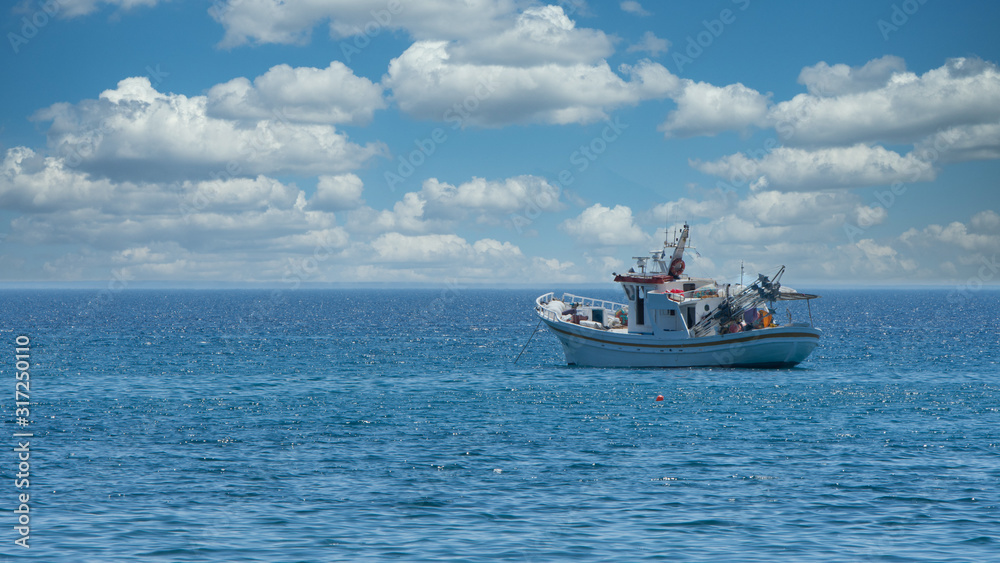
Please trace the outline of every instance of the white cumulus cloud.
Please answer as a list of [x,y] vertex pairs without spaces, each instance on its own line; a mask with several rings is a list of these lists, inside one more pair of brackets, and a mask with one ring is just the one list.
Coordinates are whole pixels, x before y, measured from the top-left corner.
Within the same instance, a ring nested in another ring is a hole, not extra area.
[[321,22],[328,23],[331,36],[341,38],[363,35],[376,37],[391,30],[405,30],[417,39],[473,37],[492,32],[515,12],[515,3],[510,0],[470,0],[459,2],[452,0],[424,0],[420,2],[405,2],[393,0],[331,0],[320,2],[285,2],[281,0],[231,0],[210,7],[209,14],[225,28],[225,35],[221,43],[222,47],[233,47],[249,43],[303,44],[309,41],[313,28]]
[[[829,70],[811,71],[824,77],[810,76],[807,83],[812,89],[829,88],[841,94],[835,96],[802,94],[774,106],[768,116],[788,143],[816,145],[848,145],[860,142],[893,142],[914,143],[947,128],[997,122],[1000,118],[1000,72],[994,64],[971,58],[950,59],[944,66],[919,75],[899,70],[902,61],[880,59],[877,71],[870,72],[876,79],[865,81],[849,77],[841,84],[831,83]],[[885,80],[885,85],[869,90],[872,85]]]
[[653,57],[657,57],[667,52],[672,43],[666,39],[658,38],[652,31],[646,31],[639,42],[627,48],[626,52],[644,52],[648,53]]
[[648,11],[636,0],[626,0],[621,2],[620,6],[623,11],[642,17],[653,15]]
[[425,181],[420,191],[407,193],[390,209],[380,210],[364,207],[351,212],[348,220],[353,229],[359,232],[376,233],[391,231],[400,231],[411,234],[452,230],[457,223],[473,217],[476,223],[488,225],[499,225],[513,213],[522,212],[529,207],[534,210],[557,211],[565,207],[560,200],[561,191],[542,177],[524,175],[498,180],[489,180],[477,177],[455,186],[432,177]]
[[403,111],[419,118],[451,122],[456,125],[500,126],[515,123],[537,122],[554,124],[587,123],[606,118],[611,108],[634,104],[644,99],[665,97],[677,84],[677,79],[659,64],[645,61],[633,67],[622,66],[632,80],[627,81],[611,70],[607,62],[563,64],[550,62],[528,67],[452,62],[448,44],[443,41],[423,41],[414,44],[391,62],[383,84],[392,90],[393,99]]
[[74,105],[64,103],[56,104],[35,114],[37,120],[52,122],[47,134],[50,148],[69,163],[93,174],[121,179],[152,180],[214,176],[230,176],[278,173],[339,173],[358,168],[371,158],[385,153],[384,144],[372,143],[362,146],[350,142],[345,134],[328,125],[291,123],[275,119],[264,119],[245,125],[232,120],[215,118],[208,115],[206,97],[159,93],[145,76],[121,80],[117,88],[103,92],[97,100],[86,100]]
[[919,142],[915,146],[915,152],[930,161],[955,162],[979,160],[994,160],[1000,158],[1000,122],[992,123],[958,126],[934,133]]
[[444,263],[460,261],[471,261],[508,256],[521,256],[521,250],[514,245],[490,239],[484,239],[470,244],[462,237],[452,234],[406,235],[391,231],[378,237],[371,243],[377,260],[381,261],[403,263],[422,263],[431,262]]
[[837,188],[850,188],[891,184],[895,182],[916,182],[933,180],[936,175],[932,164],[919,159],[911,153],[904,156],[879,146],[859,144],[849,147],[838,147],[810,150],[794,148],[778,147],[757,160],[742,153],[727,156],[715,161],[706,162],[692,160],[691,165],[703,172],[741,185],[749,181],[755,189],[767,189],[783,191],[810,191]]
[[251,82],[241,77],[212,87],[208,93],[207,111],[210,116],[238,120],[285,119],[298,122],[336,124],[340,123],[363,124],[370,122],[375,111],[386,106],[381,87],[366,78],[357,76],[341,62],[333,60],[327,68],[294,67],[284,64],[275,66]]
[[799,76],[799,83],[805,85],[812,96],[827,97],[870,91],[884,87],[894,74],[905,72],[906,68],[905,62],[901,57],[889,55],[872,60],[860,67],[853,67],[843,64],[830,65],[824,61],[810,67],[803,68]]
[[581,212],[579,216],[566,220],[560,224],[560,229],[576,239],[580,243],[586,245],[606,246],[627,245],[639,245],[648,243],[651,239],[635,222],[630,208],[622,205],[616,205],[613,209],[599,204],[595,204]]
[[677,104],[677,109],[670,113],[667,119],[658,129],[670,137],[686,137],[704,135],[710,136],[726,130],[744,130],[752,126],[763,126],[767,124],[766,119],[770,97],[738,83],[729,85],[721,88],[704,82],[695,82],[685,79],[679,95],[673,96]]
[[479,65],[493,64],[518,67],[529,67],[544,63],[567,65],[592,62],[609,56],[613,51],[612,40],[600,30],[577,28],[575,22],[568,17],[560,6],[549,5],[527,8],[518,16],[510,27],[494,34],[487,34],[457,42],[450,46],[448,53],[453,62],[460,63],[466,62]]
[[420,195],[429,205],[429,215],[439,217],[454,217],[457,212],[468,211],[479,215],[481,222],[489,222],[490,218],[496,220],[515,212],[521,211],[530,206],[546,211],[555,211],[563,208],[559,189],[543,178],[529,175],[523,175],[502,180],[490,181],[483,178],[474,177],[469,181],[456,186],[431,178],[424,182]]
[[362,205],[363,182],[356,174],[344,174],[342,175],[323,175],[318,178],[316,193],[309,201],[310,208],[328,211],[337,211],[357,208]]

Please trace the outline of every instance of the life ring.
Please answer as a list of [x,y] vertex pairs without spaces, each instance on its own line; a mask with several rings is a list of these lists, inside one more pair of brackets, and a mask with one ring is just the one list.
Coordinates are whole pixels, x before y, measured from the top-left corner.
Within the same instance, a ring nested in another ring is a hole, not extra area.
[[677,258],[672,261],[669,268],[669,272],[671,276],[676,277],[680,276],[683,272],[685,268],[685,263],[681,258]]

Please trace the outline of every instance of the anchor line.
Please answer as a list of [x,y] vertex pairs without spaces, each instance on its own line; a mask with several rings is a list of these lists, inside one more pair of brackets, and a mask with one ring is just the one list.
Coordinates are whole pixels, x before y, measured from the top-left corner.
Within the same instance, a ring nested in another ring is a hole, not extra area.
[[537,331],[541,324],[542,320],[540,318],[535,328],[531,335],[530,335],[528,340],[522,348],[520,352],[516,358],[513,363],[516,364],[519,359]]

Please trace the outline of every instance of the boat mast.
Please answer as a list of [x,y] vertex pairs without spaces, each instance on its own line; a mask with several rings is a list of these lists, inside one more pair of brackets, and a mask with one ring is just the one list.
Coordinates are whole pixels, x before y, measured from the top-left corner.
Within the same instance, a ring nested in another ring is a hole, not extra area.
[[689,227],[687,223],[685,223],[681,233],[680,239],[676,241],[674,251],[671,258],[671,264],[675,260],[682,258],[689,234]]

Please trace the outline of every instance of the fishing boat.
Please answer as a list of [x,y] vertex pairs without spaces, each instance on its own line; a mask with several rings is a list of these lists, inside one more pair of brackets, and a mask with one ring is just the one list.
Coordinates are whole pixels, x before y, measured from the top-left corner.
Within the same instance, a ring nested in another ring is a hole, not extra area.
[[[689,240],[689,226],[685,223],[679,235],[664,241],[663,248],[635,258],[637,265],[624,274],[611,273],[624,291],[625,302],[615,302],[565,293],[558,299],[552,291],[536,298],[535,312],[561,343],[567,362],[572,365],[612,367],[691,367],[702,366],[779,368],[795,366],[807,358],[819,343],[821,331],[813,326],[810,301],[820,296],[795,291],[780,285],[784,265],[770,276],[760,274],[751,284],[720,284],[710,278],[692,277],[685,274],[684,252]],[[802,299],[807,303],[808,321],[792,322],[789,308],[787,323],[778,324],[776,302]]]

